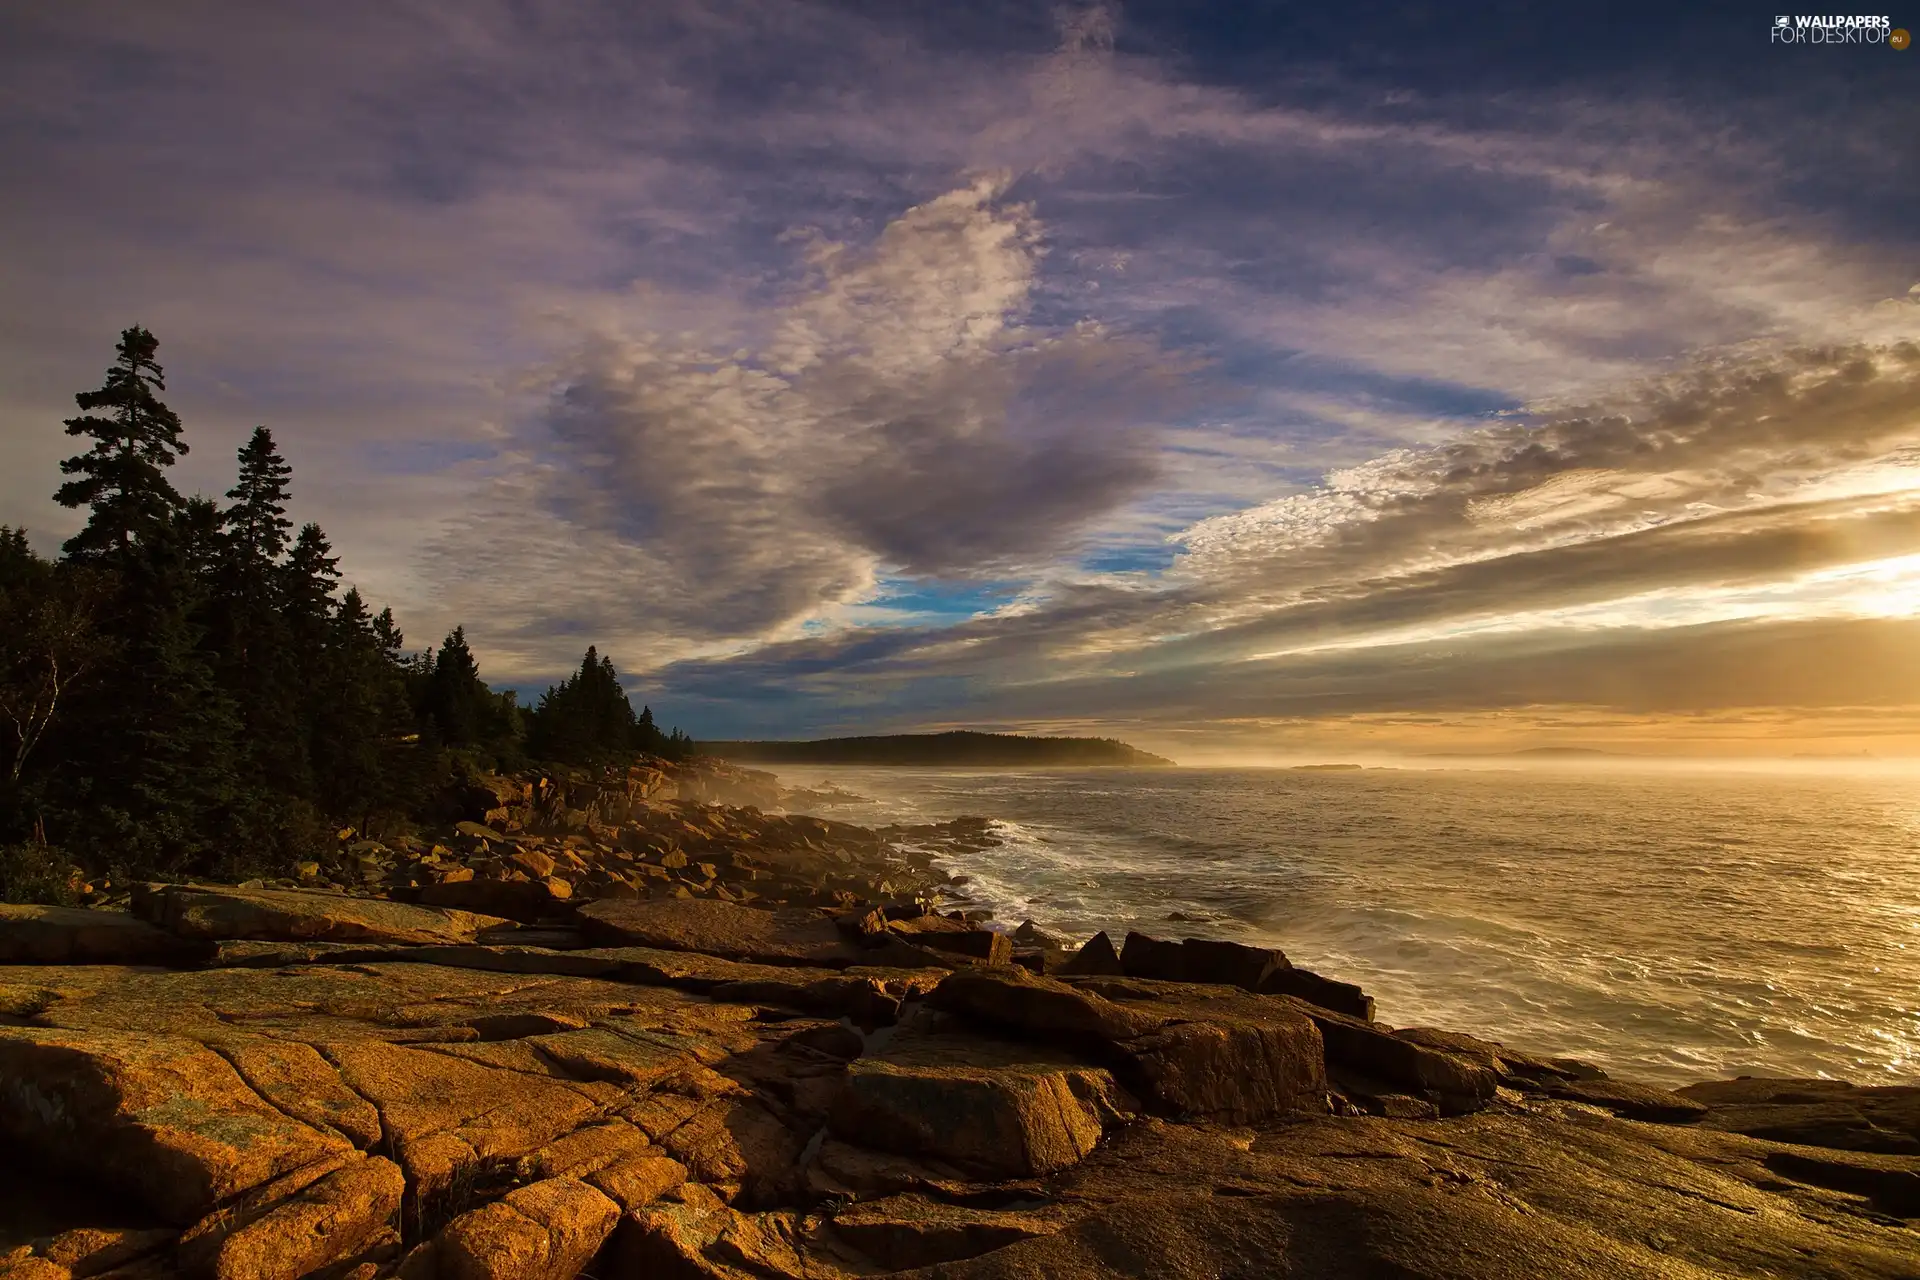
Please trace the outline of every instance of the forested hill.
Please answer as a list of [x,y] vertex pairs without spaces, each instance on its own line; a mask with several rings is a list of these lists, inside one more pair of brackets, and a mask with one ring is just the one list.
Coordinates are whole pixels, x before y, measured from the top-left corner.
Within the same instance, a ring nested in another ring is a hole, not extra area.
[[834,738],[808,741],[719,741],[698,743],[698,750],[724,758],[754,762],[857,765],[1020,767],[1061,766],[1171,766],[1173,761],[1148,753],[1116,740],[1100,738],[1041,737],[957,731],[941,733]]

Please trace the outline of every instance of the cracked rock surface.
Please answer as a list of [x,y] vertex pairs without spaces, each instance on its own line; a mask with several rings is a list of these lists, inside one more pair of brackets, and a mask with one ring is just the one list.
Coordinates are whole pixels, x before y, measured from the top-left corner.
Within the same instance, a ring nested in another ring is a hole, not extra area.
[[[1278,951],[1135,938],[1036,955],[915,903],[776,895],[589,895],[521,921],[425,902],[284,887],[143,887],[136,911],[14,908],[0,920],[0,1280],[527,1278],[1148,1277],[1883,1277],[1920,1277],[1920,1089],[1746,1079],[1659,1090],[1442,1029],[1387,1027],[1357,988],[1293,968]],[[838,833],[839,849],[872,849],[868,863],[815,851],[845,884],[893,876],[881,836]],[[780,861],[764,848],[733,863],[710,833],[753,822],[720,814],[696,822],[702,855],[751,870]]]

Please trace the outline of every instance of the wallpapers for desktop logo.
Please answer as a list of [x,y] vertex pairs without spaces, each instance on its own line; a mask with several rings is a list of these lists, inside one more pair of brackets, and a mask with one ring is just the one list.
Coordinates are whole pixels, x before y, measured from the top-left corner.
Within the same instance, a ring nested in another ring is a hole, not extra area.
[[1826,44],[1887,45],[1898,50],[1905,50],[1912,41],[1906,28],[1894,28],[1890,17],[1883,15],[1783,15],[1775,16],[1770,42],[1777,44]]

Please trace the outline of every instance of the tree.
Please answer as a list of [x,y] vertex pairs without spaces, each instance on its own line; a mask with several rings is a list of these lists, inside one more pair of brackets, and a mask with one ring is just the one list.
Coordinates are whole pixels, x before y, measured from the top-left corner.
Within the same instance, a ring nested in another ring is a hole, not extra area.
[[537,757],[571,763],[596,763],[630,754],[636,746],[636,719],[611,661],[589,646],[578,670],[542,696],[529,720],[529,751]]
[[115,363],[99,389],[75,395],[81,415],[64,421],[67,435],[91,437],[92,449],[60,463],[63,474],[76,477],[58,488],[54,500],[69,508],[91,507],[87,526],[64,545],[68,556],[95,559],[112,553],[125,563],[134,544],[165,526],[182,503],[163,471],[188,450],[181,438],[181,421],[154,393],[165,388],[162,369],[156,361],[157,339],[138,325],[122,332]]
[[39,558],[28,547],[23,530],[0,526],[0,727],[10,735],[9,754],[4,757],[8,783],[19,786],[29,758],[58,717],[63,699],[76,684],[89,678],[108,651],[109,642],[96,623],[106,595],[104,579],[84,565],[57,566]]
[[238,480],[225,496],[235,501],[222,516],[236,559],[251,565],[276,564],[287,549],[292,524],[285,515],[291,469],[279,453],[268,427],[258,426],[238,452]]
[[438,651],[425,660],[421,702],[422,717],[432,721],[439,740],[449,747],[474,746],[497,741],[513,733],[512,693],[497,695],[480,679],[478,665],[465,639],[464,626],[458,626],[446,638]]

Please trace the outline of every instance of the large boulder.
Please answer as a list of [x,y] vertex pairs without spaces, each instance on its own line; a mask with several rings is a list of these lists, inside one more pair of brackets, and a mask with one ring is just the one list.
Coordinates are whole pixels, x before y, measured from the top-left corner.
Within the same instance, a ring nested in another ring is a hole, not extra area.
[[1290,966],[1286,956],[1277,949],[1260,948],[1232,942],[1190,938],[1183,941],[1167,941],[1130,931],[1119,956],[1125,976],[1176,982],[1231,985],[1255,992],[1272,973]]
[[761,909],[718,901],[687,898],[648,900],[601,900],[585,904],[578,913],[586,936],[601,946],[635,946],[694,952],[761,963],[841,968],[867,962],[862,950],[848,941],[828,916],[807,908]]
[[134,910],[149,921],[182,938],[205,940],[241,939],[422,944],[471,943],[479,930],[506,923],[503,918],[316,891],[284,889],[244,889],[222,886],[150,885],[134,896]]
[[194,963],[204,959],[208,948],[190,943],[129,914],[112,911],[37,905],[0,904],[0,965],[170,965]]
[[1084,977],[1069,983],[1030,975],[1019,969],[974,969],[951,974],[928,998],[935,1007],[1022,1036],[1084,1053],[1113,1068],[1121,1083],[1150,1108],[1165,1114],[1237,1124],[1254,1123],[1299,1110],[1324,1110],[1326,1083],[1322,1042],[1311,1020],[1290,1005],[1229,989]]
[[1047,1174],[1080,1161],[1097,1145],[1107,1121],[1132,1106],[1107,1071],[1061,1054],[983,1036],[912,1032],[898,1036],[882,1050],[854,1061],[828,1120],[832,1131],[846,1140],[879,1150],[938,1159],[988,1178],[1018,1178]]
[[1375,1002],[1358,985],[1327,978],[1307,969],[1290,966],[1276,969],[1264,978],[1256,989],[1263,994],[1291,996],[1340,1014],[1367,1022],[1374,1019]]
[[1309,1018],[1321,1034],[1327,1065],[1402,1088],[1436,1103],[1443,1112],[1459,1113],[1477,1110],[1492,1100],[1501,1082],[1501,1073],[1472,1056],[1425,1045],[1396,1035],[1389,1029],[1289,996],[1269,997],[1272,1004],[1289,1006]]
[[346,1138],[293,1120],[259,1098],[225,1060],[201,1044],[181,1038],[144,1033],[0,1026],[0,1129],[16,1151],[117,1185],[164,1219],[185,1225],[199,1218],[217,1203],[300,1167],[353,1150]]

